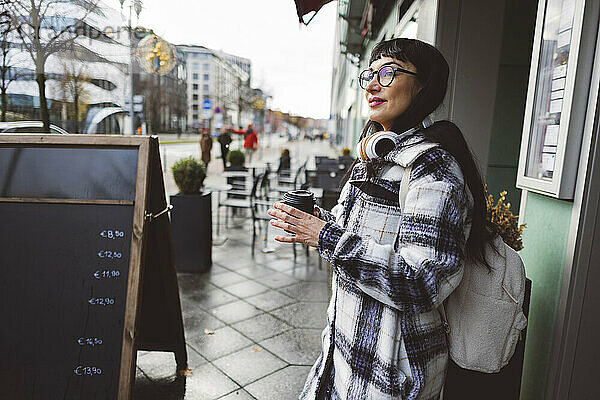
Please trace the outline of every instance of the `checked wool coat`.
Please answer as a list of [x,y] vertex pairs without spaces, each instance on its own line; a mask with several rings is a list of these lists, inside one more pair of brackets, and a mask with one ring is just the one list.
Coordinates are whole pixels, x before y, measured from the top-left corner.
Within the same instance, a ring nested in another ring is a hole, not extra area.
[[[349,181],[345,184],[337,204],[331,212],[321,210],[321,218],[327,222],[319,237],[318,251],[333,267],[332,295],[327,313],[328,324],[322,334],[322,352],[311,370],[299,399],[388,400],[438,399],[443,385],[448,361],[448,350],[445,329],[437,308],[459,283],[462,276],[466,243],[470,230],[473,201],[457,161],[439,145],[425,142],[418,133],[397,136],[395,149],[385,156],[385,165],[370,181],[365,179],[366,170],[362,163],[356,164]],[[404,210],[400,210],[398,195],[404,167],[413,165]]]

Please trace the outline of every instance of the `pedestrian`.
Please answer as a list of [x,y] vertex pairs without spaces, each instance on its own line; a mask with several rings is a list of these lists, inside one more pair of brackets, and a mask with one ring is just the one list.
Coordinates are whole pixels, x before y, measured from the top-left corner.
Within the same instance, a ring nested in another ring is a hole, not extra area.
[[222,128],[220,134],[217,139],[220,145],[221,152],[221,156],[223,163],[223,165],[224,171],[227,167],[227,155],[229,151],[229,147],[232,140],[231,136],[226,128]]
[[200,142],[201,150],[201,158],[204,163],[208,167],[209,163],[211,159],[212,139],[208,132],[208,130],[204,130],[201,136]]
[[[368,119],[361,136],[361,140],[378,131],[393,131],[393,148],[386,154],[371,156],[364,154],[354,162],[337,204],[330,212],[316,206],[313,216],[279,202],[268,212],[273,218],[271,224],[295,234],[290,236],[275,236],[276,241],[304,243],[317,248],[321,257],[329,261],[333,269],[332,294],[327,314],[328,324],[322,335],[322,352],[309,374],[299,399],[439,399],[448,364],[446,331],[437,308],[460,282],[465,258],[473,258],[486,264],[482,251],[491,235],[486,226],[483,182],[459,127],[448,121],[438,121],[432,124],[429,116],[443,101],[446,92],[449,69],[447,62],[437,49],[421,41],[401,38],[379,42],[372,50],[368,68],[358,76],[369,107]],[[404,207],[400,206],[399,190],[407,189]],[[410,174],[403,179],[404,170]]]
[[291,175],[291,161],[289,149],[286,148],[282,150],[280,157],[277,172],[277,177],[278,183],[288,182]]
[[244,135],[244,141],[243,146],[245,153],[247,162],[252,163],[253,156],[256,151],[258,147],[258,141],[256,132],[253,129],[252,124],[249,124],[245,134]]
[[286,149],[283,149],[280,156],[279,163],[277,171],[278,175],[285,174],[289,176],[291,165],[291,161],[289,149],[285,148]]

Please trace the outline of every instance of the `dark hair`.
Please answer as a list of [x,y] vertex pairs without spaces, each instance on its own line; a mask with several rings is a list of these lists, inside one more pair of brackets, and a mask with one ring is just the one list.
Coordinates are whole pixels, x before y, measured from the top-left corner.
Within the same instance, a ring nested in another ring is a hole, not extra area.
[[[446,93],[449,70],[449,66],[442,54],[434,47],[424,42],[412,39],[399,38],[380,42],[372,50],[369,65],[382,57],[391,57],[400,61],[412,63],[416,68],[417,78],[423,87],[415,97],[406,111],[396,118],[391,128],[392,132],[401,133],[418,125],[429,115],[441,105]],[[473,155],[460,130],[455,124],[444,119],[418,131],[418,135],[422,136],[424,141],[437,143],[455,158],[463,173],[465,181],[472,194],[474,201],[470,236],[467,241],[467,257],[480,262],[489,267],[484,255],[484,245],[491,239],[492,235],[486,226],[486,206],[484,185]],[[365,126],[359,140],[374,132],[383,130],[382,124],[369,120]],[[371,177],[383,164],[381,160],[376,160],[366,164],[367,178]],[[357,158],[352,167],[358,162]]]

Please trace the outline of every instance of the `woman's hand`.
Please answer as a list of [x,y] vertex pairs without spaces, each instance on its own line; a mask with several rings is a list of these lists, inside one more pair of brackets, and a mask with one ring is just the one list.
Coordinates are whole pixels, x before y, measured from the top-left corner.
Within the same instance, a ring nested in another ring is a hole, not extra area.
[[322,220],[313,215],[304,212],[281,202],[275,202],[274,209],[270,209],[266,212],[276,219],[270,220],[271,225],[285,230],[294,233],[296,236],[275,236],[275,241],[291,243],[295,242],[305,244],[310,246],[317,247],[320,232],[326,223]]

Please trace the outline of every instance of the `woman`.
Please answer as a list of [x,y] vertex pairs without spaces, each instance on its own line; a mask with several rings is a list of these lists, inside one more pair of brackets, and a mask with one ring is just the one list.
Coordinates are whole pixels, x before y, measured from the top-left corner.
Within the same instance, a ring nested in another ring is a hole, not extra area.
[[[301,242],[318,248],[320,255],[331,263],[333,269],[332,296],[327,314],[328,324],[322,335],[322,353],[311,370],[299,399],[438,399],[443,386],[448,360],[446,333],[437,308],[460,282],[465,258],[470,257],[483,261],[483,246],[490,236],[485,226],[485,202],[482,180],[460,130],[449,121],[439,121],[430,126],[422,123],[443,101],[447,86],[448,64],[435,48],[423,42],[406,38],[380,42],[372,51],[368,69],[362,72],[359,79],[369,105],[369,120],[360,139],[382,129],[396,133],[394,149],[382,157],[364,162],[354,162],[337,204],[331,212],[317,208],[314,216],[277,202],[270,211],[272,225],[293,232],[294,236],[276,236],[276,240],[283,242]],[[404,209],[400,210],[398,197],[403,171],[412,166]]]

